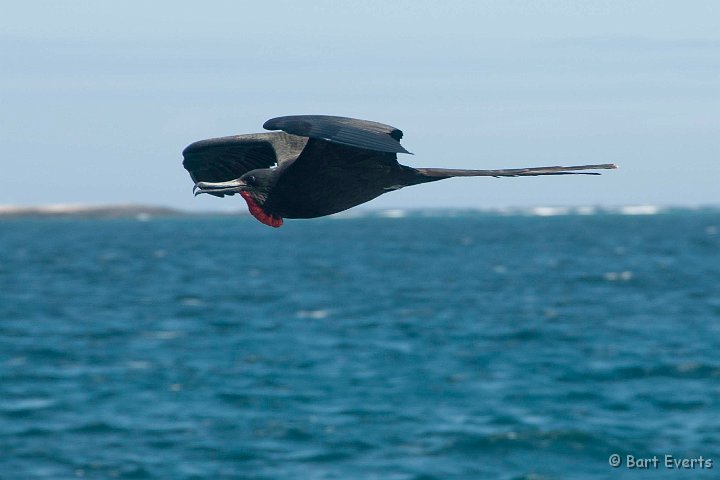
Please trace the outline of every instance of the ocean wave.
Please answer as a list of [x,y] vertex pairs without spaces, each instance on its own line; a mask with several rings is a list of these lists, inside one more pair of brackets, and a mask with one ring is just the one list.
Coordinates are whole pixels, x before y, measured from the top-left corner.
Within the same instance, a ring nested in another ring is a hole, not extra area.
[[713,211],[720,210],[718,207],[704,207],[700,208],[686,207],[668,207],[657,205],[638,205],[604,206],[587,205],[575,206],[555,206],[539,205],[527,207],[499,207],[477,208],[420,208],[375,210],[371,209],[354,209],[329,216],[334,219],[377,218],[403,218],[407,217],[444,218],[449,218],[461,216],[533,216],[542,217],[565,216],[622,215],[654,215],[666,213],[704,210]]
[[526,430],[510,430],[505,432],[487,433],[481,433],[462,431],[438,432],[426,432],[425,437],[431,439],[431,443],[439,444],[430,451],[435,455],[450,453],[481,454],[486,453],[490,450],[519,449],[552,449],[562,451],[569,447],[575,450],[580,450],[590,446],[594,449],[600,449],[610,446],[606,440],[589,432],[581,430],[552,430],[544,431]]
[[655,205],[633,205],[629,206],[618,207],[618,213],[625,215],[654,215],[660,213],[664,210],[662,207]]
[[384,210],[380,212],[379,212],[378,216],[385,218],[402,218],[407,216],[408,215],[408,211],[407,210],[399,209],[391,209],[387,210]]
[[603,278],[608,281],[628,281],[632,279],[634,275],[632,271],[622,271],[618,272],[610,271],[603,274]]
[[[660,364],[648,366],[635,365],[618,367],[593,371],[586,371],[582,373],[588,380],[605,381],[616,381],[633,380],[656,377],[678,379],[697,379],[720,378],[720,366],[703,363],[680,363],[678,364]],[[564,380],[572,380],[577,378],[577,373],[573,372],[562,378]]]
[[323,309],[317,309],[315,310],[300,310],[295,313],[298,318],[317,319],[323,319],[327,317],[331,313],[327,310]]
[[38,397],[39,398],[23,398],[12,400],[7,400],[0,402],[0,412],[6,413],[19,414],[29,413],[35,411],[47,409],[54,406],[58,403],[55,399]]
[[127,428],[116,425],[103,421],[91,421],[68,429],[67,431],[74,433],[91,434],[101,434],[121,432],[129,432]]
[[549,216],[566,215],[572,211],[569,207],[544,207],[540,206],[531,208],[528,213],[535,216]]

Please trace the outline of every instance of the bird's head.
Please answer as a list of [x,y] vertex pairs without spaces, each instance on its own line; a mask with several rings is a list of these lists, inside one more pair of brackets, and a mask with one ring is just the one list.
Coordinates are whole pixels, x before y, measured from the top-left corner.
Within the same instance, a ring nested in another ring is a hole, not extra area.
[[238,180],[239,184],[238,191],[241,195],[244,193],[251,197],[260,205],[264,205],[271,190],[277,180],[273,174],[273,170],[269,169],[256,169],[248,172],[241,176]]
[[281,217],[275,215],[266,209],[266,203],[270,192],[277,180],[272,169],[256,169],[248,172],[237,179],[224,182],[198,182],[195,186],[195,195],[206,193],[221,196],[239,193],[247,203],[250,213],[261,222],[272,227],[277,227],[281,226],[283,222]]

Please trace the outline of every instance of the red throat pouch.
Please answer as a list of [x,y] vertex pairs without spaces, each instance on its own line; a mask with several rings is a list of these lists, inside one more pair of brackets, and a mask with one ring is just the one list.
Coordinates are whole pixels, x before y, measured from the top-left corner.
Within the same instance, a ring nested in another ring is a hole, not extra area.
[[276,228],[280,227],[283,223],[283,219],[266,213],[248,192],[242,191],[240,194],[247,204],[250,212],[257,220],[266,225]]

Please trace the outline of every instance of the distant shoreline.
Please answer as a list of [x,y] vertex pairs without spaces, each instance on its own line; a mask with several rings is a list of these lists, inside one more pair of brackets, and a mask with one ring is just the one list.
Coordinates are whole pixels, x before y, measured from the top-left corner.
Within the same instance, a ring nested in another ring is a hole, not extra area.
[[234,215],[241,212],[192,212],[168,207],[147,205],[124,204],[116,205],[57,204],[49,205],[27,206],[0,205],[0,218],[36,218],[59,217],[116,218],[131,218],[146,219],[154,217],[189,216],[202,215]]
[[[400,218],[408,216],[418,217],[429,216],[454,216],[471,214],[535,216],[544,217],[552,216],[609,214],[630,215],[652,215],[666,213],[689,212],[720,212],[720,205],[692,206],[626,205],[624,206],[555,206],[474,208],[423,208],[353,209],[333,215],[337,218],[352,218],[367,217]],[[0,219],[15,218],[54,218],[59,217],[82,218],[135,218],[141,220],[160,217],[236,216],[248,216],[244,210],[224,211],[191,211],[162,206],[129,204],[107,205],[65,204],[51,204],[32,206],[0,205]]]

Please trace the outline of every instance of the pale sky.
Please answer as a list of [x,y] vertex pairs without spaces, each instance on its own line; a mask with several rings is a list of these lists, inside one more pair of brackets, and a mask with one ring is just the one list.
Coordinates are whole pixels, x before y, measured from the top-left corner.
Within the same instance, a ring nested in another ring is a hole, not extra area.
[[165,1],[5,2],[0,17],[0,134],[3,181],[0,204],[97,203],[142,203],[197,210],[234,210],[245,206],[240,198],[192,197],[192,182],[181,165],[181,150],[191,142],[204,138],[262,131],[264,120],[279,115],[308,114],[344,115],[387,123],[404,130],[403,145],[416,155],[400,155],[400,162],[412,166],[496,168],[615,162],[622,167],[598,177],[484,178],[448,180],[389,193],[367,205],[375,208],[657,204],[666,205],[720,205],[720,1],[623,1],[521,1],[189,2]]

